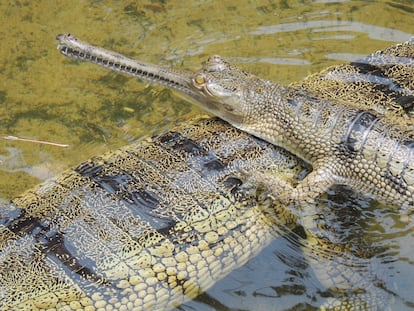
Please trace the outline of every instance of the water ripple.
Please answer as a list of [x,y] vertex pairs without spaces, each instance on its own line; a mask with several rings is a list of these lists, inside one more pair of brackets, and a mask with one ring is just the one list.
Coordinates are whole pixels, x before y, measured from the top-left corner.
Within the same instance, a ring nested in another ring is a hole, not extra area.
[[403,31],[394,29],[367,24],[356,21],[321,20],[309,21],[263,26],[256,27],[256,30],[251,31],[250,34],[255,35],[259,35],[272,34],[284,32],[290,32],[302,30],[308,30],[312,32],[320,32],[343,31],[361,33],[366,33],[370,38],[384,41],[401,42],[409,40],[413,35]]

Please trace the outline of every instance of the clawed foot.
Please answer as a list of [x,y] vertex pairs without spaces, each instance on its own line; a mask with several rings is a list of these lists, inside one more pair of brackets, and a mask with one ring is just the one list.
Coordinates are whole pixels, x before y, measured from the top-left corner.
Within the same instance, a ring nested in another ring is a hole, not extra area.
[[249,185],[249,188],[255,189],[255,191],[265,191],[267,196],[271,198],[272,200],[277,201],[285,205],[291,204],[292,199],[290,196],[294,189],[292,185],[286,181],[273,175],[267,174],[263,172],[248,172],[243,169],[239,171],[245,178],[245,184]]
[[264,194],[272,200],[285,206],[297,217],[299,223],[309,235],[319,238],[330,239],[332,233],[326,226],[324,219],[324,215],[319,211],[317,202],[314,196],[314,192],[308,192],[304,191],[309,187],[306,182],[305,187],[301,184],[296,188],[289,182],[270,173],[260,172],[250,172],[243,170],[239,170],[245,181],[246,188],[253,192],[252,195],[256,195],[259,193]]

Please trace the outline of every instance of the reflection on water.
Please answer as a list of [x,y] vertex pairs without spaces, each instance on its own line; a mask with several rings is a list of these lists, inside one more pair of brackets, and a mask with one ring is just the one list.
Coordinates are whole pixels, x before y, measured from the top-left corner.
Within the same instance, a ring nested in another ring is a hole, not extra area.
[[[274,34],[282,32],[292,32],[302,30],[309,30],[316,33],[327,32],[340,32],[365,34],[371,39],[388,41],[401,42],[407,41],[410,37],[410,34],[405,32],[394,29],[390,29],[386,27],[381,27],[356,21],[326,20],[316,20],[318,21],[296,22],[282,24],[256,27],[258,29],[249,34],[256,35]],[[353,40],[353,35],[338,34],[338,36],[331,36],[318,39],[316,40]]]
[[252,57],[248,58],[238,57],[234,57],[230,58],[231,57],[227,58],[232,62],[241,64],[242,63],[259,63],[276,64],[291,65],[304,66],[309,65],[312,63],[309,61],[304,59],[296,58],[290,57],[292,58],[285,58],[263,57],[256,57],[258,58]]
[[[8,200],[42,180],[90,157],[129,143],[202,113],[173,96],[170,91],[148,85],[87,65],[65,60],[55,49],[54,35],[63,32],[72,32],[88,41],[152,62],[179,67],[198,68],[207,55],[221,54],[257,75],[284,83],[298,80],[329,65],[357,59],[371,52],[410,38],[414,30],[413,7],[409,1],[382,2],[346,1],[288,1],[260,2],[237,1],[139,2],[84,1],[52,4],[48,1],[0,3],[0,16],[6,28],[0,31],[0,125],[0,136],[11,135],[69,144],[67,149],[22,142],[0,140],[0,200]],[[326,294],[327,288],[315,275],[317,262],[311,267],[300,246],[287,239],[277,239],[258,256],[211,289],[198,301],[185,304],[184,310],[226,310],[231,309],[254,310],[276,310],[317,306]],[[338,219],[339,224],[353,224],[345,239],[362,238],[368,246],[380,249],[367,259],[372,269],[363,275],[375,276],[383,289],[382,295],[393,297],[394,309],[402,310],[414,307],[413,291],[414,265],[412,223],[402,223],[397,212],[370,201],[345,196],[344,200],[331,198],[344,219]]]

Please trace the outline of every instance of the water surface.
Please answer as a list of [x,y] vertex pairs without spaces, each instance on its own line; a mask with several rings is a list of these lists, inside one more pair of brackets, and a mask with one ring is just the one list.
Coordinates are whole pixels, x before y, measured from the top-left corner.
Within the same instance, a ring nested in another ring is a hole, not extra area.
[[[170,91],[142,83],[88,64],[79,64],[62,57],[56,49],[55,37],[58,33],[70,32],[87,41],[146,61],[195,70],[208,55],[219,54],[260,76],[283,83],[295,81],[330,65],[352,61],[372,52],[409,39],[414,33],[414,6],[411,1],[203,1],[42,1],[3,1],[0,5],[0,16],[3,26],[0,32],[0,137],[13,136],[70,145],[66,148],[48,145],[0,139],[0,200],[6,201],[35,185],[90,157],[132,142],[204,113],[177,98]],[[186,310],[265,310],[308,309],[319,304],[327,290],[315,275],[316,268],[307,264],[298,245],[286,239],[276,239],[265,251],[215,286],[203,297],[182,307]],[[344,223],[352,223],[351,229],[363,236],[366,243],[374,247],[384,246],[386,250],[375,255],[370,262],[374,274],[378,273],[385,289],[394,295],[393,309],[401,310],[414,308],[414,264],[412,223],[402,223],[396,211],[348,192],[338,188],[326,203],[337,207]]]

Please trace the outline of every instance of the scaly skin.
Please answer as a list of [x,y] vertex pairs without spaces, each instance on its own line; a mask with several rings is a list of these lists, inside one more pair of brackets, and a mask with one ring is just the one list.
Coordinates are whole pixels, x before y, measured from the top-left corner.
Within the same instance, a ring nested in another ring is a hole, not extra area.
[[162,135],[93,159],[65,172],[61,176],[19,196],[8,206],[0,206],[0,310],[167,310],[199,295],[224,276],[256,254],[276,236],[288,232],[297,225],[295,218],[284,205],[256,198],[256,190],[252,185],[238,177],[238,169],[243,168],[247,171],[263,171],[293,178],[304,169],[298,160],[284,151],[237,130],[218,120],[202,120],[181,127]]
[[[197,73],[181,72],[129,59],[124,56],[88,44],[71,35],[58,35],[59,47],[62,54],[73,58],[90,61],[109,68],[127,73],[149,81],[158,83],[177,90],[184,94],[193,102],[236,127],[276,145],[283,147],[313,165],[313,171],[295,187],[274,185],[273,190],[282,202],[311,202],[321,193],[334,184],[345,184],[356,190],[372,195],[379,199],[405,209],[413,209],[414,202],[414,132],[412,127],[395,122],[377,112],[357,108],[357,104],[353,105],[334,100],[316,98],[309,93],[297,88],[281,86],[267,80],[261,79],[230,64],[218,56],[210,57],[203,65],[203,70]],[[272,182],[266,181],[271,186]]]

